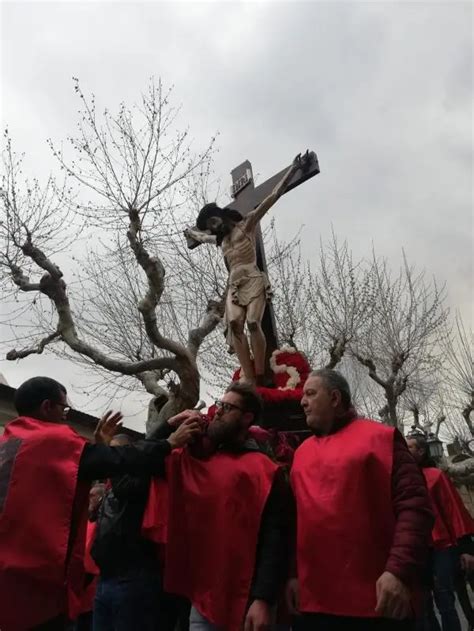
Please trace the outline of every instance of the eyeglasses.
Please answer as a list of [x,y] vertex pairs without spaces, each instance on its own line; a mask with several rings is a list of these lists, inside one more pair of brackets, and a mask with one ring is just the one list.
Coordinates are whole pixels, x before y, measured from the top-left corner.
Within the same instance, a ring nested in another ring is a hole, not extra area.
[[222,400],[217,400],[216,399],[215,404],[218,410],[222,410],[224,413],[229,412],[233,410],[238,410],[242,412],[244,412],[244,410],[238,406],[231,403],[220,401]]
[[63,414],[67,414],[70,410],[71,409],[69,405],[68,404],[64,404],[60,402],[53,402],[55,401],[51,402],[55,405],[62,407],[63,411]]

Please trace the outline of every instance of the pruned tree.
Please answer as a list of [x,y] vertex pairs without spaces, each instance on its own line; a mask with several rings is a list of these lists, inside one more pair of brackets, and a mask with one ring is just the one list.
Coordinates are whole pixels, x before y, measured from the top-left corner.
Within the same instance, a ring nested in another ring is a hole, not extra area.
[[214,138],[201,153],[193,154],[188,130],[174,131],[178,110],[171,105],[171,93],[152,81],[140,104],[131,108],[121,103],[117,115],[106,110],[99,116],[94,97],[86,98],[75,79],[75,90],[82,103],[77,134],[68,138],[69,152],[48,141],[64,177],[64,183],[60,188],[52,176],[43,187],[35,180],[29,182],[22,172],[23,157],[15,154],[7,133],[3,158],[0,236],[0,260],[4,296],[17,311],[9,310],[9,318],[28,308],[26,335],[18,338],[6,357],[12,361],[53,347],[90,365],[126,377],[132,377],[160,401],[162,420],[181,408],[193,406],[198,400],[200,378],[196,357],[203,341],[215,328],[222,316],[222,291],[208,267],[206,278],[184,258],[179,214],[196,198],[196,181],[209,175]]
[[435,281],[427,283],[423,272],[418,273],[408,264],[404,254],[403,265],[397,276],[393,277],[385,260],[376,258],[374,253],[371,269],[375,289],[374,302],[369,324],[364,335],[360,336],[352,346],[353,356],[366,368],[371,379],[380,387],[383,394],[384,404],[380,411],[380,415],[383,421],[396,427],[401,425],[400,413],[398,409],[401,397],[410,385],[415,385],[417,374],[428,375],[440,367],[439,335],[446,321],[447,315],[444,288],[439,289]]
[[274,231],[271,239],[272,265],[271,269],[276,279],[274,305],[280,336],[283,342],[297,348],[305,353],[312,365],[333,368],[340,363],[353,341],[361,336],[370,319],[374,291],[371,285],[372,278],[362,260],[355,262],[346,240],[340,244],[333,230],[327,243],[320,242],[318,267],[310,265],[302,259],[299,238],[288,243],[280,241]]
[[320,243],[319,268],[310,274],[308,287],[311,322],[324,354],[324,365],[329,368],[336,368],[355,340],[365,336],[371,319],[375,290],[372,277],[364,261],[354,262],[352,254],[346,241],[339,243],[333,230],[330,241],[326,244]]
[[309,362],[313,364],[318,348],[318,339],[309,319],[311,313],[308,287],[311,282],[311,273],[301,251],[300,232],[288,240],[284,240],[279,237],[274,219],[264,234],[267,247],[268,268],[274,294],[273,305],[279,338],[280,346],[290,346],[305,354]]
[[414,371],[408,380],[406,388],[400,398],[398,409],[399,420],[402,420],[406,426],[413,427],[424,431],[429,427],[432,432],[438,437],[440,429],[446,418],[446,414],[443,397],[443,382],[440,370],[429,370],[425,371]]
[[443,347],[445,354],[445,363],[444,378],[449,389],[449,401],[451,406],[460,411],[470,438],[474,438],[474,427],[471,417],[474,407],[474,374],[473,351],[473,335],[472,330],[467,330],[460,313],[456,312],[453,330],[449,336],[445,336],[443,340]]

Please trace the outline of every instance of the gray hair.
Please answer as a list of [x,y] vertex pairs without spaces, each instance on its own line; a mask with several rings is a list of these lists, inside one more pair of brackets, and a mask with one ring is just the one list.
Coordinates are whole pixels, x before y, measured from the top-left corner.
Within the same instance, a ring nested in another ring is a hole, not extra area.
[[350,387],[346,379],[338,372],[332,369],[326,368],[311,371],[309,377],[317,377],[321,379],[328,390],[338,390],[341,395],[341,401],[344,407],[347,409],[351,406],[351,394]]
[[417,447],[427,453],[429,452],[429,447],[428,442],[426,436],[420,433],[416,432],[411,432],[407,434],[406,439],[415,440]]

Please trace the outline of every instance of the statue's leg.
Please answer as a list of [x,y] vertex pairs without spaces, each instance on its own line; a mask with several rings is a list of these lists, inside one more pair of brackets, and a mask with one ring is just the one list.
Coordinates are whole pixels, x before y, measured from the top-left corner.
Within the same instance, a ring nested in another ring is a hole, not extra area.
[[233,303],[229,296],[226,303],[226,317],[231,334],[232,340],[232,345],[237,355],[244,376],[247,381],[255,382],[254,371],[248,343],[244,328],[246,312],[245,308]]
[[265,371],[266,339],[261,325],[266,305],[266,298],[264,292],[249,304],[247,308],[247,324],[250,334],[250,339],[252,351],[254,358],[255,373],[257,381],[262,383]]

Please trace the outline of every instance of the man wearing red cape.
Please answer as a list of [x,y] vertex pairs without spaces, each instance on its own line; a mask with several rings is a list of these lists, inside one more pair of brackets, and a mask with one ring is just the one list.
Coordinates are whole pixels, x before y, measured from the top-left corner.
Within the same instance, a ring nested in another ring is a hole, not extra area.
[[[158,543],[165,543],[165,591],[187,597],[192,602],[189,631],[266,631],[271,623],[271,610],[285,582],[287,557],[287,508],[284,482],[278,467],[249,434],[250,425],[257,422],[261,411],[261,402],[253,387],[245,384],[233,383],[216,405],[217,411],[208,426],[202,440],[186,449],[174,451],[166,460],[166,486],[155,480],[144,520],[144,530]],[[186,419],[199,418],[197,411],[186,411],[167,421],[172,427]]]
[[[419,435],[407,437],[409,450],[421,468],[426,481],[435,519],[432,535],[431,569],[434,580],[433,592],[435,601],[441,617],[443,631],[461,631],[461,625],[455,604],[455,584],[459,566],[467,573],[474,572],[474,544],[472,538],[474,531],[474,522],[464,505],[454,485],[445,473],[436,467],[429,457],[428,446],[425,437]],[[424,612],[425,628],[431,631],[439,631],[440,627],[433,610],[431,595],[429,593]]]
[[307,423],[313,434],[295,452],[291,474],[291,484],[296,501],[297,523],[295,575],[287,585],[288,604],[296,615],[294,628],[310,631],[405,631],[413,628],[419,576],[425,564],[432,521],[429,500],[422,475],[409,453],[404,439],[396,429],[370,420],[359,418],[352,407],[350,388],[344,377],[334,370],[325,369],[312,372],[305,382],[302,401]]
[[[63,421],[68,408],[66,388],[55,380],[45,377],[36,377],[25,382],[16,390],[15,403],[19,417],[7,425],[0,442],[0,630],[5,631],[24,631],[34,629],[53,631],[65,629],[68,619],[73,619],[81,610],[85,585],[84,556],[85,552],[89,489],[93,480],[123,473],[142,475],[162,473],[165,459],[172,449],[186,444],[200,429],[196,423],[184,424],[166,440],[140,441],[132,447],[109,447],[104,444],[90,445]],[[123,416],[108,412],[101,421],[98,436],[109,437]]]

